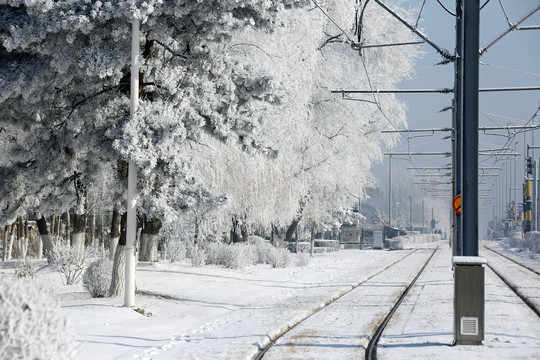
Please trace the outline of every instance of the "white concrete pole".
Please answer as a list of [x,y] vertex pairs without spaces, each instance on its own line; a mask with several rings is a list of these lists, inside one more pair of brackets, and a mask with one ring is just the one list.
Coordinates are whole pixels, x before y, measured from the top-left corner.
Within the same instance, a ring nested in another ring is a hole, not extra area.
[[[129,307],[134,306],[135,284],[135,266],[136,262],[135,255],[136,227],[136,213],[137,173],[136,166],[133,162],[129,162],[128,173],[127,210],[127,227],[126,231],[125,262],[126,266],[125,271],[125,293],[124,306]],[[131,92],[130,115],[132,119],[138,107],[139,87],[139,54],[140,50],[139,41],[139,20],[135,19],[132,23],[132,40],[131,63]]]

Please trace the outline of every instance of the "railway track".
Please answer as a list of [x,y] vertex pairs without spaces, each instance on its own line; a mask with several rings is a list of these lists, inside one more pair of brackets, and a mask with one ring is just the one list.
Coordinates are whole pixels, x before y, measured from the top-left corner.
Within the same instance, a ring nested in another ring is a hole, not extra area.
[[[484,246],[485,249],[490,251],[484,254],[487,260],[487,265],[492,272],[498,277],[540,318],[540,301],[534,290],[540,283],[540,273],[534,269],[521,264],[515,260],[501,253]],[[505,272],[503,272],[503,268],[494,265],[494,263],[506,262]],[[498,257],[498,260],[494,260],[494,256]],[[515,269],[512,271],[508,271],[508,269]]]
[[[438,249],[414,251],[353,287],[347,292],[336,298],[326,302],[320,309],[287,329],[273,339],[251,359],[257,360],[262,359],[280,359],[289,357],[310,359],[316,357],[325,357],[321,352],[330,351],[333,357],[339,357],[339,351],[345,352],[343,358],[352,355],[356,358],[376,359],[377,342],[384,328],[403,299],[407,294]],[[340,322],[348,322],[358,327],[354,335],[350,334],[340,336],[335,334],[340,332]],[[327,344],[321,343],[333,336],[340,339],[340,344]],[[310,354],[309,350],[316,348],[317,356]]]

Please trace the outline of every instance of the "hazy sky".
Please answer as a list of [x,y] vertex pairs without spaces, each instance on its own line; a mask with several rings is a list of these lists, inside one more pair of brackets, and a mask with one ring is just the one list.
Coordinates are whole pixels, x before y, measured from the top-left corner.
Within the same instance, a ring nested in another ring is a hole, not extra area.
[[[480,59],[480,88],[501,87],[540,86],[540,30],[522,30],[511,32],[490,48]],[[540,91],[481,93],[479,100],[479,126],[523,125],[529,121],[540,105]],[[449,94],[398,95],[408,106],[408,129],[451,127],[451,111],[439,113],[442,109],[451,105],[453,95]],[[481,12],[480,48],[484,46],[509,27],[501,6],[501,1],[512,24],[540,4],[539,0],[490,0]],[[399,87],[406,89],[436,89],[453,87],[454,64],[433,66],[443,59],[431,46],[425,44],[420,46],[425,54],[416,64],[416,73],[412,79],[402,82]],[[436,44],[453,53],[455,45],[455,18],[445,10],[434,0],[427,0],[418,27]],[[498,177],[485,177],[486,184],[481,184],[480,189],[494,189],[489,196],[500,196],[502,178],[507,201],[511,195],[521,201],[521,191],[516,190],[509,194],[508,187],[521,188],[524,175],[524,159],[523,155],[515,161],[482,156],[479,160],[481,167],[502,167]],[[444,152],[451,151],[450,140],[441,139],[451,134],[438,132],[432,136],[407,139],[403,137],[393,152],[417,151]],[[532,132],[508,138],[504,132],[498,131],[498,135],[480,134],[480,149],[500,148],[505,145],[524,154],[524,144],[533,144]],[[416,167],[444,166],[451,163],[451,159],[440,156],[416,156],[411,159]],[[480,213],[480,236],[484,235],[488,220],[500,204],[482,202]],[[383,164],[375,167],[374,172],[381,180],[381,187],[387,188],[388,159]],[[540,10],[520,25],[540,25]],[[407,160],[393,160],[395,173],[411,165]],[[419,9],[424,0],[403,1],[406,6]],[[455,0],[441,0],[450,11],[455,11]],[[536,143],[540,146],[540,137],[536,131]],[[442,188],[452,189],[450,183]],[[534,121],[538,124],[540,120],[539,115]],[[379,6],[374,2],[370,2],[370,6]],[[535,155],[537,159],[540,154],[538,149]],[[450,209],[450,198],[447,203]]]

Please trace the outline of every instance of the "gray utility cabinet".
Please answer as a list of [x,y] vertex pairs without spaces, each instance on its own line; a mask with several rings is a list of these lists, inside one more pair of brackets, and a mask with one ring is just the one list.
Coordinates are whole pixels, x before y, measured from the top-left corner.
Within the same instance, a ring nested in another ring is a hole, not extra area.
[[454,276],[454,339],[456,345],[480,345],[484,339],[484,308],[485,304],[484,283],[484,265],[486,261],[484,258],[476,256],[453,256]]
[[383,231],[381,230],[374,230],[373,233],[373,248],[376,249],[382,249],[383,247]]

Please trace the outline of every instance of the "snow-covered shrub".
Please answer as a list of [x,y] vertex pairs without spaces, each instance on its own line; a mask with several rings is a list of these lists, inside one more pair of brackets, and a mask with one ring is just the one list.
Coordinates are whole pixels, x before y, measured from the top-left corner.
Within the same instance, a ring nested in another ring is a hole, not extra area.
[[522,235],[521,231],[517,232],[512,232],[508,240],[509,246],[512,248],[519,248],[521,244],[522,240]]
[[307,266],[309,263],[311,258],[309,253],[299,253],[297,254],[296,255],[296,261],[298,266],[303,267]]
[[208,244],[205,250],[207,255],[206,260],[206,264],[217,265],[221,265],[225,262],[224,257],[226,256],[226,252],[228,247],[229,246],[225,244],[220,242],[213,242]]
[[199,267],[204,265],[206,261],[206,253],[204,249],[200,249],[196,247],[192,247],[189,251],[189,256],[194,267]]
[[270,262],[269,255],[272,250],[274,247],[269,243],[262,240],[256,240],[252,246],[257,257],[257,263],[263,264],[267,264]]
[[82,277],[86,264],[87,260],[95,256],[95,252],[93,248],[87,248],[82,251],[76,247],[71,247],[68,245],[59,245],[48,255],[50,263],[53,267],[56,270],[60,273],[64,281],[65,285],[71,285],[80,281]]
[[522,243],[520,247],[521,248],[527,249],[535,253],[540,253],[540,232],[536,231],[534,231],[527,233],[523,238]]
[[84,286],[94,298],[101,297],[105,297],[108,295],[111,283],[112,275],[112,262],[107,258],[101,258],[90,263],[84,272],[83,279],[83,284]]
[[178,262],[185,259],[186,255],[186,247],[183,241],[177,240],[168,239],[165,244],[165,252],[166,256],[165,257],[168,261],[172,263],[174,262]]
[[290,253],[287,249],[279,248],[274,248],[270,251],[269,256],[269,263],[271,264],[273,268],[282,268],[287,267],[290,263]]
[[[311,242],[307,241],[302,241],[298,243],[298,252],[301,253],[309,253],[311,250]],[[292,253],[295,253],[296,251],[296,242],[291,242],[287,245],[287,249]]]
[[228,245],[218,242],[210,243],[206,249],[207,255],[207,263],[210,264],[219,265],[228,268],[236,269],[255,264],[258,258],[256,253],[256,249],[254,245],[236,244]]
[[73,343],[74,337],[68,332],[66,320],[61,314],[59,306],[45,293],[41,292],[35,285],[15,278],[5,276],[0,278],[0,359],[20,360],[33,359],[74,359]]
[[23,259],[17,262],[17,268],[15,271],[15,275],[20,278],[27,277],[34,278],[37,274],[38,269],[38,265],[34,262],[26,259]]

